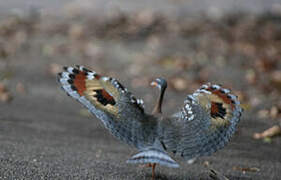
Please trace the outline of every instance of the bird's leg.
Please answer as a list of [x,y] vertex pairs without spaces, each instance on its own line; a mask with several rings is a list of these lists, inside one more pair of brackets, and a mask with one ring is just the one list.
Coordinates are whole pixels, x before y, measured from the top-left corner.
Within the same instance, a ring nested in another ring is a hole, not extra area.
[[156,163],[152,163],[152,167],[151,165],[152,169],[152,180],[156,179],[155,178],[155,171]]
[[157,102],[153,110],[152,114],[157,114],[157,113],[161,114],[162,112],[162,107],[161,109],[162,105],[163,99],[166,87],[161,88],[163,87],[161,87],[159,96],[157,100]]
[[152,169],[152,180],[156,179],[155,178],[155,171],[156,163],[149,163],[142,166],[143,167],[151,167]]

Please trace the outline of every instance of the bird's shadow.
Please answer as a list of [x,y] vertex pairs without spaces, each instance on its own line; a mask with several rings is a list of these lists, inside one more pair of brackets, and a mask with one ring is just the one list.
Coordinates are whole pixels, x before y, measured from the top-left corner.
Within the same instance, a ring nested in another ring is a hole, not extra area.
[[[201,180],[223,180],[225,179],[215,178],[211,178],[208,174],[204,173],[201,174],[201,175],[194,177],[187,177],[171,175],[159,174],[156,173],[155,175],[155,179],[153,180],[192,180],[196,179]],[[230,175],[226,175],[227,179],[232,180],[252,180],[252,178],[250,177],[236,176]],[[146,180],[152,180],[152,176],[151,173],[147,173],[144,175],[145,179]],[[142,178],[138,178],[136,179],[141,179],[143,180],[143,176]]]
[[[155,179],[153,180],[190,180],[195,178],[189,177],[182,177],[173,175],[157,174],[156,172],[155,177]],[[147,173],[146,175],[145,173],[145,180],[152,180],[152,176],[151,173]],[[196,179],[198,179],[197,177]]]

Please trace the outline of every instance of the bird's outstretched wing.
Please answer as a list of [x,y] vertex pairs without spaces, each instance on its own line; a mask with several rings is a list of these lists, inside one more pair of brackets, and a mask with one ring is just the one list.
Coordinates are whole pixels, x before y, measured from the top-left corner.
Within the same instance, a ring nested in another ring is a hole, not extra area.
[[200,156],[209,155],[225,146],[235,132],[237,123],[239,122],[242,110],[239,104],[240,104],[236,96],[231,94],[229,90],[223,88],[218,85],[212,85],[211,83],[204,85],[199,89],[195,91],[192,95],[188,95],[181,110],[170,118],[163,122],[162,138],[167,150],[175,153],[186,159],[189,159]]
[[135,128],[141,125],[140,121],[145,118],[143,103],[142,99],[137,99],[124,87],[115,79],[109,77],[105,77],[100,75],[93,71],[87,69],[82,66],[74,67],[64,67],[64,71],[58,74],[58,80],[61,84],[62,88],[67,94],[81,103],[92,113],[104,123],[105,127],[109,129],[113,135],[129,144],[136,145],[136,137],[138,132],[134,132]]

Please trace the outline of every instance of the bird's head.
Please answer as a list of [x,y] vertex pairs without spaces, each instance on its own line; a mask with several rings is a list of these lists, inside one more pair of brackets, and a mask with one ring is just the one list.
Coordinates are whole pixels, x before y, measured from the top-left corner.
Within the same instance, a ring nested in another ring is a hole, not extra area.
[[165,79],[163,78],[157,78],[151,82],[151,86],[156,87],[160,90],[160,93],[156,104],[152,113],[154,114],[161,113],[162,113],[161,108],[164,94],[165,90],[167,87],[167,83]]
[[156,78],[156,79],[152,81],[150,85],[154,87],[160,88],[158,89],[162,92],[166,90],[165,89],[167,88],[167,83],[165,79],[163,78]]

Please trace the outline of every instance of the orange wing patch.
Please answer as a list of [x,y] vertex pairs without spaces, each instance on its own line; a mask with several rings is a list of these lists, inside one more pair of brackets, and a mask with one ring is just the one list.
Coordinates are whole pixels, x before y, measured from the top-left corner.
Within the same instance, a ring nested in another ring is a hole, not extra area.
[[84,72],[80,71],[79,73],[75,75],[73,82],[74,87],[76,88],[79,95],[82,96],[83,96],[83,92],[87,89],[86,88],[85,82],[86,76]]
[[211,93],[216,95],[224,101],[224,103],[229,104],[231,106],[232,110],[235,108],[235,107],[230,97],[227,96],[227,94],[223,93],[218,89],[212,89],[212,87],[210,87],[206,89],[211,92]]
[[220,118],[224,119],[226,114],[226,109],[224,108],[222,103],[212,102],[211,103],[211,117],[216,118],[216,117],[220,117]]
[[[64,67],[65,72],[60,73],[59,76],[61,77],[60,82],[66,85],[64,89],[69,93],[74,92],[76,92],[79,96],[84,97],[93,104],[93,105],[102,110],[110,113],[116,115],[118,114],[118,108],[116,104],[119,99],[119,93],[117,89],[111,84],[111,78],[105,77],[100,76],[100,75],[81,66],[78,66],[78,68]],[[70,85],[71,91],[68,89],[67,85]]]
[[211,128],[215,129],[218,127],[222,127],[230,125],[230,121],[233,116],[233,112],[235,109],[235,105],[232,99],[229,95],[229,90],[223,89],[220,86],[208,84],[209,85],[204,85],[201,89],[197,91],[197,97],[201,106],[208,112],[210,113],[211,119]]

